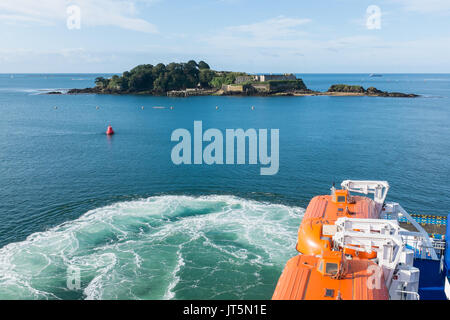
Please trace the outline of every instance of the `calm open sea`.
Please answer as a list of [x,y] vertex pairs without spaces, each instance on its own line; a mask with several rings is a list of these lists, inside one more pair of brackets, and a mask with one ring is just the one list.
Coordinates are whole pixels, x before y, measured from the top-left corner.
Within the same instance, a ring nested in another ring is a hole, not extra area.
[[[87,74],[55,75],[2,74],[0,78],[0,298],[99,299],[269,299],[287,258],[295,254],[296,232],[309,199],[318,194],[327,194],[334,180],[337,184],[346,179],[377,179],[390,181],[391,189],[387,199],[399,202],[412,213],[445,215],[449,212],[450,174],[450,74],[393,74],[372,78],[365,74],[313,74],[299,75],[310,89],[325,90],[334,83],[359,84],[385,90],[422,94],[421,98],[331,97],[204,97],[178,98],[134,96],[80,95],[42,95],[47,90],[89,87],[98,75]],[[280,169],[276,176],[260,176],[260,165],[205,165],[175,166],[171,161],[171,132],[179,127],[193,130],[194,120],[202,120],[204,129],[266,128],[280,129]],[[67,280],[76,270],[80,272],[80,287],[68,291]],[[109,139],[104,133],[110,122],[117,134]]]

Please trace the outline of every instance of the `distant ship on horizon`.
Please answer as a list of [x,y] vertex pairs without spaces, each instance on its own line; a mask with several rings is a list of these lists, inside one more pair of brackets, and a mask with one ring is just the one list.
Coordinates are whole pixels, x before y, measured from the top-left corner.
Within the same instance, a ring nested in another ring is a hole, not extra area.
[[369,77],[381,77],[384,75],[371,73],[370,75],[369,73]]

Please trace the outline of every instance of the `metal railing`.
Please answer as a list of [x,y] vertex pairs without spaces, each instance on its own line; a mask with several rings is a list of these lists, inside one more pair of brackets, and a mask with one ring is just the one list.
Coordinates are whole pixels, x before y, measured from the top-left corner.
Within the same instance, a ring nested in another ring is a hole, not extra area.
[[[446,217],[442,216],[423,215],[421,214],[411,214],[411,216],[414,220],[420,224],[425,225],[439,225],[446,226],[447,224]],[[390,220],[394,220],[396,216],[394,216],[389,213],[385,213],[385,214],[384,218]],[[399,216],[397,220],[400,222],[407,223],[411,223],[404,217]]]
[[[444,253],[446,244],[445,240],[432,239],[431,243],[432,245],[431,247],[426,245],[422,240],[412,237],[404,237],[405,243],[408,248],[414,251],[414,256],[417,257],[427,258],[431,258],[431,253],[432,249],[436,254],[439,259]],[[425,251],[425,257],[421,254]]]
[[[417,240],[417,252],[415,249],[415,254],[420,253],[422,259],[429,259],[438,260],[438,257],[436,251],[433,246],[432,242],[428,234],[422,226],[405,210],[397,203],[393,202],[389,202],[384,204],[382,213],[381,214],[382,219],[386,219],[389,214],[391,220],[398,220],[402,218],[406,219],[410,223],[416,228],[417,232],[402,231],[402,235],[407,237],[408,241],[413,240]],[[413,237],[411,240],[411,235]],[[410,245],[409,243],[406,244]]]
[[[416,292],[412,291],[398,290],[396,292],[408,295],[409,294],[415,297],[417,299],[415,300],[420,300],[420,295]],[[407,300],[409,299],[406,299],[407,297],[406,295],[405,299],[405,300]]]

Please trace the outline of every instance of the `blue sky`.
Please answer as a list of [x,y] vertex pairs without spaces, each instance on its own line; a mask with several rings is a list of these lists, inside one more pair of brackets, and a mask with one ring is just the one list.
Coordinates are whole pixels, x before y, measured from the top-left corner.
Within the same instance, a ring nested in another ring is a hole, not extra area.
[[[101,72],[110,73],[123,72],[139,64],[204,59],[215,69],[254,72],[287,72],[306,73],[347,72],[378,73],[397,72],[450,73],[450,0],[324,0],[320,1],[288,0],[271,1],[259,0],[16,0],[0,0],[0,73]],[[381,29],[367,28],[367,9],[371,4],[381,8]],[[80,8],[80,29],[69,29],[67,8],[74,5]]]

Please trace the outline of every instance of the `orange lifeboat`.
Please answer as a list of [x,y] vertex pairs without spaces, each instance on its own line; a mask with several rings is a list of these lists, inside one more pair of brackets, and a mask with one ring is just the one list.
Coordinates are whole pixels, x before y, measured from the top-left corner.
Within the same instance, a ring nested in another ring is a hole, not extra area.
[[[350,196],[349,190],[335,190],[333,186],[331,195],[326,195],[314,197],[307,208],[298,232],[298,241],[296,249],[303,254],[318,255],[325,251],[331,251],[331,235],[327,235],[323,230],[329,228],[335,223],[338,218],[343,217],[373,219],[378,219],[380,214],[376,211],[374,201],[366,197],[356,196]],[[352,255],[353,257],[357,255],[361,258],[372,259],[376,257],[376,253],[369,254],[360,252],[359,255],[353,250],[345,249],[343,253]]]
[[113,135],[115,133],[111,125],[109,125],[106,132],[106,135]]
[[386,300],[390,298],[384,281],[377,281],[377,286],[372,285],[374,280],[372,275],[377,274],[383,277],[381,267],[372,261],[376,257],[376,253],[359,252],[345,248],[334,248],[332,235],[336,220],[342,217],[373,219],[379,219],[379,213],[373,200],[362,196],[351,196],[348,190],[336,190],[333,185],[331,195],[323,195],[314,197],[310,202],[307,208],[298,231],[298,240],[296,248],[300,254],[288,261],[275,289],[272,300],[318,300],[337,299],[354,300],[365,299]]
[[359,259],[347,260],[334,252],[328,252],[320,256],[306,255],[299,255],[289,260],[279,280],[272,298],[274,300],[388,300],[389,296],[387,288],[383,280],[379,281],[373,278],[376,273],[381,271],[375,263],[367,259]]

